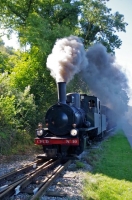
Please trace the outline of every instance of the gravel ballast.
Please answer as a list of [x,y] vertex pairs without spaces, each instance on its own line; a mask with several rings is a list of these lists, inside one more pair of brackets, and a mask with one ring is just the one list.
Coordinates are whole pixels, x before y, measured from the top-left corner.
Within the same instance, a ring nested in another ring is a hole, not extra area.
[[[73,200],[83,200],[82,191],[83,186],[84,172],[93,170],[92,169],[92,167],[82,158],[89,152],[85,151],[78,157],[78,161],[79,161],[83,163],[83,168],[79,169],[78,170],[75,159],[61,175],[53,184],[47,191],[46,195],[44,195],[39,199],[44,200],[68,200],[66,199]],[[1,176],[16,169],[18,169],[36,160],[36,156],[38,155],[33,154],[35,155],[25,155],[21,156],[17,155],[18,156],[4,157],[0,157],[0,162],[1,160],[0,167],[0,176]],[[23,194],[20,194],[12,199],[17,200],[26,200],[26,195],[24,198]],[[51,196],[48,195],[50,194]],[[55,193],[55,197],[54,195]]]

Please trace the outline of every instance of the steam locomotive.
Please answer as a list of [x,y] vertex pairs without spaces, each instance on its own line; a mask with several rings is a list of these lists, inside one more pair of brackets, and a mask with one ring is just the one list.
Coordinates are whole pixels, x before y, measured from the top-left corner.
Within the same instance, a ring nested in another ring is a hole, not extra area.
[[46,114],[45,119],[46,128],[43,128],[41,123],[38,124],[38,128],[36,131],[37,136],[35,139],[35,145],[42,145],[46,157],[50,158],[68,156],[73,155],[77,155],[81,154],[92,139],[96,137],[103,137],[103,135],[106,131],[108,126],[108,121],[107,117],[105,113],[107,108],[101,105],[100,101],[97,97],[93,96],[89,96],[86,94],[72,93],[66,94],[66,82],[57,82],[58,94],[58,103],[50,107]]

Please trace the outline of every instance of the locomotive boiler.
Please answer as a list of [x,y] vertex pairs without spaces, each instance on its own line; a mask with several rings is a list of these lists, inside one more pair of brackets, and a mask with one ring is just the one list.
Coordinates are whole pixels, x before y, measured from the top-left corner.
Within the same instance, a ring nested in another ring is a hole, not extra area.
[[106,131],[106,116],[101,113],[101,106],[100,101],[97,97],[93,96],[89,96],[86,94],[72,93],[66,94],[66,82],[57,82],[58,94],[58,102],[54,105],[50,107],[46,114],[45,119],[45,123],[46,127],[44,129],[40,122],[36,131],[37,136],[35,139],[35,145],[42,145],[46,157],[61,157],[71,155],[78,155],[83,152],[85,147],[88,145],[90,140],[98,136],[102,137],[104,132]]

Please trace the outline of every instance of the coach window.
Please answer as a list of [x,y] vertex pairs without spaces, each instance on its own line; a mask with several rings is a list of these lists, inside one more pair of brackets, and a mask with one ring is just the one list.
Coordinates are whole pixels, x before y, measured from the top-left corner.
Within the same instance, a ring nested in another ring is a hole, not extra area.
[[89,107],[95,107],[95,101],[94,100],[90,100],[89,103]]

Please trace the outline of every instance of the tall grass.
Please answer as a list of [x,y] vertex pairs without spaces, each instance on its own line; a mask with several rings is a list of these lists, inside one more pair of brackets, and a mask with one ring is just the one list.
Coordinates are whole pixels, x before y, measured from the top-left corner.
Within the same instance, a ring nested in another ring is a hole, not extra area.
[[104,142],[102,144],[99,148],[91,150],[88,156],[88,160],[93,167],[93,172],[91,173],[86,173],[85,179],[84,182],[84,186],[83,195],[85,200],[132,200],[132,150],[127,140],[122,131],[118,131],[115,135]]

